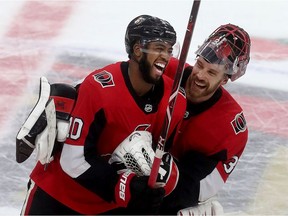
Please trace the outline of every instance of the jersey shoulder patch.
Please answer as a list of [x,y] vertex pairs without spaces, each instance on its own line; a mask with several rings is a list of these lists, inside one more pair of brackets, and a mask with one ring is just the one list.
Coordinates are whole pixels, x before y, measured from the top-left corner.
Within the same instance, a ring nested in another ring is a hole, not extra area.
[[102,87],[103,88],[111,87],[115,86],[115,81],[114,83],[113,75],[109,72],[105,70],[103,70],[93,75],[94,80],[99,83]]
[[246,120],[244,116],[243,111],[241,112],[236,114],[234,118],[231,122],[232,127],[236,135],[242,132],[246,131],[247,127]]

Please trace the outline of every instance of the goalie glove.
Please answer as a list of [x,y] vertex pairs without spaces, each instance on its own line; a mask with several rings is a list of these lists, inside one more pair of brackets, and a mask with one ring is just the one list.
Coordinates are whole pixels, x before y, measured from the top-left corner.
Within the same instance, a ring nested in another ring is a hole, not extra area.
[[[138,176],[149,176],[150,174],[152,165],[154,160],[155,154],[152,148],[152,136],[150,132],[146,131],[134,131],[122,142],[119,145],[114,151],[111,156],[109,163],[116,169],[118,174],[125,173],[123,172],[131,171]],[[173,191],[176,186],[178,181],[179,173],[177,166],[173,160],[173,157],[168,153],[164,153],[160,166],[156,182],[156,187],[164,187],[165,191],[165,195],[169,194]]]
[[197,206],[191,207],[186,208],[179,211],[177,213],[178,216],[193,215],[197,216],[208,215],[215,216],[219,215],[223,215],[224,213],[222,205],[219,202],[215,197],[213,197],[203,202],[200,202]]
[[39,97],[36,104],[17,134],[16,139],[16,162],[21,163],[29,158],[35,148],[37,152],[37,158],[42,164],[50,162],[53,151],[58,146],[54,146],[55,140],[57,144],[65,141],[69,128],[69,118],[76,99],[77,94],[74,87],[64,84],[54,84],[50,85],[48,81],[45,77],[40,77],[40,84]]

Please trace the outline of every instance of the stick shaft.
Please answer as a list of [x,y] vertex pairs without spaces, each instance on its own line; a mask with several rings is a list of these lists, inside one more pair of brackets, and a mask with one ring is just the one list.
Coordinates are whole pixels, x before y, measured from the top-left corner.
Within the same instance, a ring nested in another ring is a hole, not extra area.
[[187,57],[195,25],[200,4],[200,0],[194,0],[191,11],[187,28],[184,39],[182,48],[176,73],[175,75],[171,93],[166,111],[166,117],[165,117],[160,136],[157,146],[153,163],[148,183],[149,187],[155,187],[155,185],[160,165],[161,161],[164,151],[165,144],[170,126],[171,120],[173,113],[178,93],[183,74],[184,66],[186,62]]

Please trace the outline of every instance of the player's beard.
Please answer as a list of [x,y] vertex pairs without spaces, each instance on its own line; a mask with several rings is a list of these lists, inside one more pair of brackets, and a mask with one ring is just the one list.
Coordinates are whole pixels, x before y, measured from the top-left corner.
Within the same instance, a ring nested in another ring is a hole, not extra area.
[[206,87],[202,89],[195,84],[195,83],[197,80],[197,78],[195,76],[191,75],[190,76],[188,79],[186,84],[187,86],[185,92],[186,90],[186,96],[188,100],[192,103],[199,103],[205,101],[209,99],[221,85],[221,82],[223,81],[220,80],[215,83],[211,84],[212,83],[205,83]]
[[152,66],[147,60],[147,56],[145,53],[140,60],[139,63],[139,69],[145,82],[152,84],[154,84],[154,85],[158,83],[160,79],[156,79],[152,77],[150,73],[151,73]]

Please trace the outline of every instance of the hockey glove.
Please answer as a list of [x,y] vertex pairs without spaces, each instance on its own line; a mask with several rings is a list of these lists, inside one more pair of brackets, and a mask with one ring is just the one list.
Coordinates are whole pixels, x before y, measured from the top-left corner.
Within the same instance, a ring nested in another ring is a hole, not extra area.
[[[134,131],[115,149],[110,158],[109,163],[116,169],[118,174],[125,172],[129,170],[136,174],[138,176],[146,176],[150,175],[151,169],[155,154],[152,148],[152,136],[150,132],[146,131]],[[162,158],[156,183],[156,187],[164,187],[167,195],[171,193],[177,185],[178,179],[179,174],[177,166],[173,160],[173,157],[169,153],[165,153]]]
[[152,134],[147,131],[134,131],[123,141],[122,141],[114,151],[111,156],[109,163],[116,169],[118,174],[125,172],[129,170],[135,173],[139,176],[150,175],[151,169],[152,164],[154,159],[154,152],[152,148]]
[[165,195],[165,191],[163,187],[157,188],[149,188],[148,183],[149,176],[136,176],[133,172],[128,171],[120,175],[120,178],[115,188],[115,199],[117,204],[122,207],[127,207],[129,214],[156,214]]
[[159,169],[158,174],[156,181],[156,187],[164,187],[165,191],[165,196],[169,195],[175,188],[178,182],[179,176],[179,172],[178,168],[176,164],[173,160],[173,158],[171,154],[166,152],[162,157],[162,161],[161,161]]

